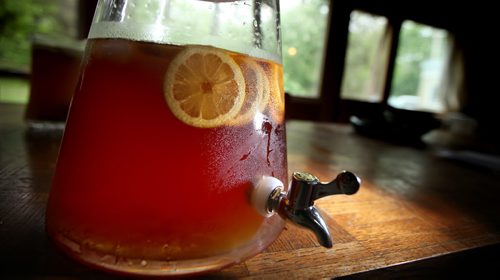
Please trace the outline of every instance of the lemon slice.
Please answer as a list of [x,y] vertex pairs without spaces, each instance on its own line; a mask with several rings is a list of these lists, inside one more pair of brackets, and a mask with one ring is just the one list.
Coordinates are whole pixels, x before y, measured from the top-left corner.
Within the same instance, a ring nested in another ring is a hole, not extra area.
[[262,77],[263,83],[262,81],[263,86],[263,90],[260,102],[259,109],[260,112],[263,112],[268,105],[270,97],[270,91],[271,91],[270,87],[270,83],[269,79],[266,74],[266,73],[262,67],[261,64],[258,64],[261,71]]
[[285,107],[285,99],[284,80],[283,70],[282,66],[280,66],[276,65],[276,72],[275,70],[277,80],[278,88],[280,90],[277,91],[279,98],[279,108],[280,112],[282,112],[284,117]]
[[277,64],[271,63],[262,63],[261,65],[267,78],[269,81],[269,86],[270,96],[268,101],[271,113],[276,120],[281,122],[284,118],[285,106],[285,101],[284,90],[283,77],[282,66]]
[[245,84],[245,98],[241,109],[236,117],[232,122],[232,124],[239,125],[245,124],[251,121],[254,117],[256,112],[264,109],[262,106],[264,96],[270,94],[264,91],[269,91],[268,81],[263,70],[259,65],[259,64],[249,58],[243,57],[235,58],[235,59],[243,73]]
[[226,124],[236,116],[242,107],[245,97],[245,80],[240,68],[230,55],[223,51],[212,47],[198,46],[188,46],[173,59],[166,73],[164,83],[164,92],[167,103],[171,111],[178,119],[191,126],[205,128],[212,128]]

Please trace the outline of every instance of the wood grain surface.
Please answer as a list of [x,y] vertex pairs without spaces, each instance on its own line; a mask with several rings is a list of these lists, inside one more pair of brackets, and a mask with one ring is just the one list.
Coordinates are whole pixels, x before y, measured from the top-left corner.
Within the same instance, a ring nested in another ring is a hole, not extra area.
[[[218,279],[223,278],[266,279],[316,279],[341,277],[350,279],[397,278],[441,278],[449,276],[480,275],[491,272],[500,262],[499,252],[500,236],[500,176],[499,171],[439,158],[432,150],[394,145],[356,135],[349,126],[290,120],[287,125],[289,173],[300,170],[313,173],[324,181],[329,181],[344,169],[355,172],[364,180],[360,191],[352,196],[336,196],[323,198],[316,203],[325,218],[333,236],[334,246],[330,250],[320,247],[312,234],[289,223],[276,241],[262,253],[244,262],[198,278]],[[92,270],[69,259],[54,248],[47,238],[44,228],[44,213],[60,140],[61,131],[30,133],[23,121],[24,106],[0,104],[0,273],[1,279],[116,279],[116,276]]]

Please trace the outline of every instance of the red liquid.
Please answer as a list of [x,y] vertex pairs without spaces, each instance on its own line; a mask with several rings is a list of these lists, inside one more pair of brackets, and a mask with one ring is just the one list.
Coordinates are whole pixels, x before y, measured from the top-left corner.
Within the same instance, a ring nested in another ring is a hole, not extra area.
[[[87,249],[121,257],[166,260],[200,258],[223,253],[245,244],[254,236],[264,220],[251,205],[249,199],[253,181],[264,175],[273,176],[285,182],[287,178],[285,130],[283,119],[270,104],[254,121],[240,126],[223,126],[215,128],[198,128],[190,126],[177,119],[170,111],[165,99],[163,89],[164,76],[170,62],[183,47],[113,39],[89,39],[78,89],[73,99],[52,187],[47,213],[47,227],[50,235],[58,242],[63,238],[80,245],[79,251]],[[268,69],[275,69],[280,76],[281,66],[265,60],[258,60],[238,54],[227,53],[240,59],[253,59]]]

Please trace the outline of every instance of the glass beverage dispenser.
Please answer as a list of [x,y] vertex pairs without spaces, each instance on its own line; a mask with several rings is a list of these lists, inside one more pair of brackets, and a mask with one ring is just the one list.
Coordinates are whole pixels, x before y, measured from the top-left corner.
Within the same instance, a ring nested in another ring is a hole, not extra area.
[[288,188],[284,109],[284,96],[280,38],[279,7],[277,0],[232,1],[172,0],[99,0],[87,42],[79,81],[70,109],[49,200],[46,217],[48,233],[57,246],[74,258],[93,267],[124,274],[143,275],[177,275],[198,273],[218,269],[246,259],[265,249],[279,235],[287,218],[314,231],[321,245],[332,247],[328,229],[313,204],[314,199],[337,193],[354,194],[359,187],[359,179],[352,173],[342,172],[334,182],[324,184],[311,174],[294,173]]

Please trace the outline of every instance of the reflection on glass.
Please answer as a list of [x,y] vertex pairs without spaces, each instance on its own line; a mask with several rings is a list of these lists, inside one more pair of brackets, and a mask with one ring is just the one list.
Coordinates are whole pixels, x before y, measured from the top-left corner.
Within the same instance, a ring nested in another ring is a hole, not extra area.
[[385,17],[373,15],[358,11],[353,11],[350,18],[348,43],[347,47],[344,73],[341,90],[341,97],[347,99],[352,99],[373,102],[377,102],[381,100],[383,96],[383,83],[385,79],[386,67],[390,35],[388,37],[387,20]]
[[330,0],[288,0],[286,1],[280,1],[281,7],[281,22],[283,27],[282,38],[284,71],[285,91],[296,96],[313,97],[319,97],[319,90],[322,74],[323,58],[327,26]]
[[448,44],[449,35],[447,31],[409,21],[405,21],[402,25],[392,84],[389,101],[390,106],[405,109],[439,112],[445,108],[440,94],[444,76],[445,68],[450,48]]

